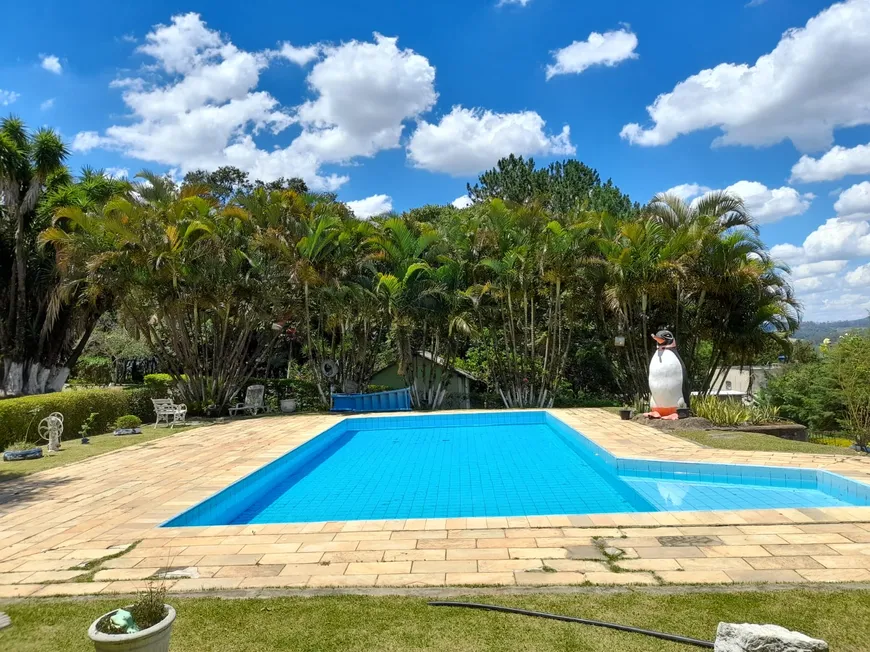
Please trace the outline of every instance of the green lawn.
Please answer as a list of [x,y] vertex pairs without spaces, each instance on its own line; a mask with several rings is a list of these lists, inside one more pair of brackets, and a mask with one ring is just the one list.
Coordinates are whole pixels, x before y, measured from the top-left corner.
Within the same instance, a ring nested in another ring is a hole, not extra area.
[[62,450],[56,453],[49,454],[46,447],[43,447],[43,457],[39,459],[12,462],[0,461],[0,482],[17,478],[40,471],[72,463],[139,443],[143,443],[188,430],[197,426],[178,426],[171,429],[163,426],[158,428],[151,425],[142,427],[142,434],[136,435],[115,436],[111,434],[98,435],[90,437],[90,444],[82,445],[78,439],[63,441],[61,446]]
[[817,454],[858,455],[856,451],[844,447],[786,440],[770,435],[751,433],[724,431],[668,431],[670,434],[690,440],[702,445],[714,448],[734,450],[807,453]]
[[[273,650],[323,652],[343,650],[387,651],[412,650],[525,652],[529,650],[541,651],[636,652],[682,652],[691,648],[646,637],[592,627],[514,615],[449,608],[430,608],[422,598],[396,597],[331,596],[327,597],[224,600],[218,598],[170,599],[178,613],[171,646],[173,652],[260,652]],[[610,621],[713,641],[718,621],[774,623],[827,640],[833,651],[848,652],[870,649],[870,592],[789,590],[780,592],[706,593],[659,595],[637,592],[603,594],[482,596],[462,599]],[[85,633],[91,620],[119,605],[117,600],[98,599],[85,602],[33,600],[0,606],[12,617],[13,627],[0,632],[0,649],[21,652],[60,650],[67,652],[94,650]]]

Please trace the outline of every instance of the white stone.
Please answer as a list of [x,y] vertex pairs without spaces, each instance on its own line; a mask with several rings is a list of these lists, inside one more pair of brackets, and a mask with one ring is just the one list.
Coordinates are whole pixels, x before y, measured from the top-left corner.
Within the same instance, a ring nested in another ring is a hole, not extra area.
[[163,579],[197,579],[200,577],[197,567],[192,566],[173,570],[157,575]]
[[811,638],[801,633],[789,630],[780,626],[772,625],[720,623],[717,630],[717,634],[714,644],[714,652],[827,652],[829,648],[827,643],[821,640]]

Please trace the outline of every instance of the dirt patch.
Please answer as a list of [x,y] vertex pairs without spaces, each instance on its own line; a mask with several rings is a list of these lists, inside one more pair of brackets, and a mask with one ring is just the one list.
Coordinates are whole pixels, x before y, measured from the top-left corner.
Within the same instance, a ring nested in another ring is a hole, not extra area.
[[674,420],[651,419],[642,415],[637,415],[632,420],[636,422],[665,431],[696,430],[706,430],[715,427],[709,420],[698,417],[689,417],[684,419]]

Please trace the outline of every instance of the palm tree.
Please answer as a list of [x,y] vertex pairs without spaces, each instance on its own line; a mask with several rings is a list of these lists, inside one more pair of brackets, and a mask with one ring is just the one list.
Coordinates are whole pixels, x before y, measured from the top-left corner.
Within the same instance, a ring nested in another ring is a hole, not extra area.
[[[191,408],[225,407],[271,351],[280,333],[271,327],[286,304],[287,276],[270,251],[260,246],[260,235],[271,226],[265,217],[234,206],[220,207],[207,193],[190,186],[179,188],[154,176],[150,182],[128,197],[116,198],[98,210],[84,210],[76,205],[57,210],[56,223],[68,222],[72,228],[48,230],[43,238],[55,246],[66,270],[77,269],[91,288],[111,288],[117,297],[122,311],[136,326],[165,369],[174,377],[178,391]],[[66,275],[72,283],[78,276],[67,271]]]
[[[56,132],[46,128],[30,133],[21,120],[11,116],[0,121],[0,228],[2,232],[2,288],[0,294],[0,351],[3,361],[3,390],[8,395],[41,392],[46,386],[61,387],[67,375],[50,365],[47,369],[42,361],[33,357],[34,345],[33,300],[40,294],[39,279],[31,277],[49,264],[44,261],[34,260],[35,235],[40,228],[36,207],[55,174],[65,179],[63,162],[69,152]],[[28,271],[28,262],[36,262]]]

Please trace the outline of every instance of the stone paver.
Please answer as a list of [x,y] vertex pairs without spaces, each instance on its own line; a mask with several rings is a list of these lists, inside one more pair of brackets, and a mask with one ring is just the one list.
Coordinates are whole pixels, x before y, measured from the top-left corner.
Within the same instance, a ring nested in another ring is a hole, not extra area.
[[[870,507],[621,514],[454,518],[160,528],[164,521],[305,442],[340,420],[334,415],[297,415],[288,417],[231,422],[176,435],[0,485],[0,598],[136,592],[160,569],[193,567],[200,577],[165,581],[169,591],[184,592],[225,589],[475,585],[702,584],[870,581]],[[829,469],[863,482],[870,482],[870,458],[844,456],[713,450],[633,422],[623,422],[605,410],[551,410],[553,414],[618,457]],[[115,554],[137,541],[138,546],[100,564],[91,582],[73,581],[84,572],[75,566]],[[601,554],[602,547],[618,547],[625,553],[613,566]]]

